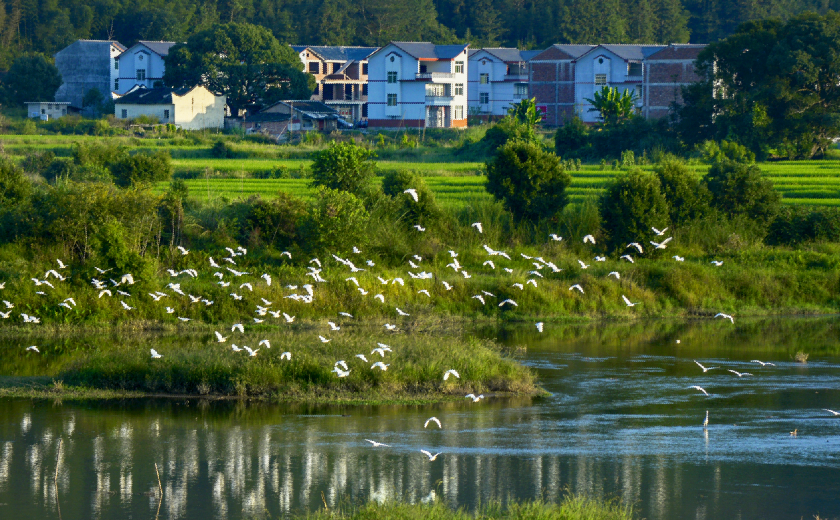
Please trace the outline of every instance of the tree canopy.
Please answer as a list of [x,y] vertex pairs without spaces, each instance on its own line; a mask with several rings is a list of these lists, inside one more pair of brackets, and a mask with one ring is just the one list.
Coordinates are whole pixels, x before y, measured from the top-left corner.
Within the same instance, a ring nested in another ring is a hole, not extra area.
[[731,139],[749,148],[760,157],[766,157],[772,148],[780,155],[792,158],[809,158],[824,153],[832,138],[840,133],[840,52],[840,13],[830,12],[824,15],[805,14],[784,22],[777,20],[766,20],[742,24],[732,36],[708,46],[698,58],[698,69],[707,77],[706,81],[683,91],[685,105],[678,111],[682,137],[689,142],[699,142],[705,139]]
[[190,37],[187,42],[173,46],[166,57],[165,84],[176,88],[202,84],[214,93],[226,95],[232,114],[237,115],[239,110],[251,106],[263,106],[281,99],[308,99],[314,86],[314,77],[302,72],[303,66],[294,50],[287,45],[280,44],[267,28],[239,22],[215,25]]
[[15,60],[3,81],[3,88],[6,97],[11,103],[22,104],[29,101],[53,101],[55,93],[62,82],[61,76],[52,61],[39,54],[25,54]]

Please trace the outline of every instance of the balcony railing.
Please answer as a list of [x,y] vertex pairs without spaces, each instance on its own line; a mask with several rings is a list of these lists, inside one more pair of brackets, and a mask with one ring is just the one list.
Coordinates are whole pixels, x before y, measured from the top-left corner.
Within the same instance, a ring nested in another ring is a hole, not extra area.
[[453,96],[443,95],[426,95],[425,100],[425,105],[436,106],[448,106],[453,100]]
[[414,78],[419,81],[430,80],[436,80],[440,79],[442,80],[455,78],[455,74],[451,73],[439,72],[427,72],[423,73],[417,73]]
[[629,75],[625,77],[625,82],[628,83],[640,83],[644,80],[642,75]]
[[521,73],[517,73],[507,74],[503,77],[505,81],[528,81],[528,74],[524,72]]

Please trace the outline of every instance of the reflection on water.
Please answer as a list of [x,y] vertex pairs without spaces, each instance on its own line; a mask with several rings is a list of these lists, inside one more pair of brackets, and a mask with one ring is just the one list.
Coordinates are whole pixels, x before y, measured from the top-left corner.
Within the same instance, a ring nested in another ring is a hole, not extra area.
[[[840,435],[840,421],[821,409],[840,407],[840,366],[837,332],[831,320],[798,320],[788,327],[773,322],[726,329],[717,324],[646,324],[602,329],[548,330],[542,335],[521,329],[501,334],[509,345],[529,345],[523,360],[535,368],[552,397],[537,399],[496,399],[421,407],[325,407],[188,400],[136,400],[103,403],[0,400],[0,518],[232,518],[274,516],[371,499],[417,502],[434,494],[453,505],[470,507],[491,500],[543,498],[558,501],[567,490],[616,496],[635,504],[645,518],[797,518],[840,514]],[[807,366],[792,362],[790,348],[813,352]],[[793,340],[789,329],[805,329],[811,341]],[[422,425],[432,414],[442,419],[443,430]],[[703,375],[692,359],[720,367]],[[432,463],[419,449],[444,452]],[[760,356],[777,367],[761,367],[749,361]],[[710,398],[687,388],[695,383],[709,390]],[[387,443],[392,448],[371,448],[364,438]],[[159,470],[164,500],[159,501],[155,463]],[[738,379],[725,368],[755,373]],[[706,433],[700,425],[708,409],[711,423]],[[59,438],[62,444],[56,474]]]

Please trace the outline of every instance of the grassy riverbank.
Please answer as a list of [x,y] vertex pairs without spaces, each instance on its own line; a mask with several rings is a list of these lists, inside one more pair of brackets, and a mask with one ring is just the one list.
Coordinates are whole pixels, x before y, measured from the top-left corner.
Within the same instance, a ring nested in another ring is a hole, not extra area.
[[[219,343],[211,332],[172,335],[124,335],[69,336],[65,338],[24,337],[24,344],[16,345],[7,337],[0,362],[17,377],[0,382],[0,395],[81,398],[104,398],[167,395],[215,398],[243,398],[275,401],[375,403],[425,403],[452,399],[463,400],[466,393],[505,395],[535,395],[539,393],[533,372],[515,361],[508,353],[491,341],[440,334],[398,334],[386,336],[375,330],[343,331],[331,334],[329,342],[323,343],[319,338],[324,332],[309,325],[281,331],[262,330],[230,335],[227,342]],[[339,378],[332,370],[338,360],[346,362],[349,375]],[[232,349],[233,344],[259,349],[255,357]],[[456,369],[460,376],[442,380],[448,369]],[[392,351],[372,352],[380,343],[387,345]],[[24,350],[31,343],[38,343],[39,353]],[[378,361],[387,365],[387,371],[370,367]],[[153,348],[163,356],[152,360],[148,351]]]
[[468,512],[462,509],[454,510],[439,501],[429,504],[378,503],[371,502],[361,507],[324,511],[299,517],[300,519],[315,520],[335,519],[340,520],[499,520],[630,520],[636,517],[633,512],[633,508],[619,502],[592,498],[581,495],[567,495],[558,505],[538,501],[508,504],[504,506],[496,502],[481,506],[476,512]]

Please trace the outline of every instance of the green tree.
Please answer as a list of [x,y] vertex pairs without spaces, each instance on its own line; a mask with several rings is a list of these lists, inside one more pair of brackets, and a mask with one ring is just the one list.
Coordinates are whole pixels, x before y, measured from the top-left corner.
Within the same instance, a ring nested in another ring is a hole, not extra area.
[[376,164],[373,160],[376,154],[351,142],[332,142],[328,148],[315,154],[312,166],[312,177],[311,186],[317,187],[321,186],[336,190],[346,191],[359,196],[364,196],[368,189],[370,181],[376,170]]
[[779,210],[781,196],[774,189],[771,181],[763,177],[760,168],[754,164],[745,164],[727,160],[723,160],[713,164],[703,182],[711,194],[711,204],[729,217],[743,216],[764,226],[768,225]]
[[663,228],[669,225],[669,207],[657,176],[634,169],[615,178],[608,186],[599,200],[599,204],[603,228],[608,237],[607,241],[611,248],[623,250],[628,243],[641,240],[650,235],[651,227]]
[[552,217],[564,208],[569,200],[565,191],[571,182],[571,177],[563,168],[558,157],[552,153],[544,151],[540,146],[528,141],[511,141],[501,146],[493,160],[487,163],[487,191],[498,200],[502,201],[517,220],[535,220]]
[[294,50],[287,45],[281,45],[268,29],[250,24],[230,23],[215,25],[190,37],[187,42],[173,46],[167,56],[164,83],[175,88],[201,84],[217,94],[224,94],[233,114],[239,114],[241,110],[254,105],[262,106],[280,98],[293,99],[309,99],[315,84],[314,77],[302,72],[303,66]]
[[[388,171],[383,178],[382,189],[384,194],[393,198],[398,204],[400,216],[407,224],[412,225],[432,222],[440,216],[440,209],[436,202],[434,194],[428,187],[422,177],[416,173],[401,169]],[[418,197],[417,202],[410,195],[405,193],[405,189],[414,189]]]
[[518,103],[511,106],[508,110],[508,116],[514,118],[520,123],[524,124],[531,127],[535,127],[542,122],[542,115],[536,110],[536,98],[532,98],[530,99],[523,99]]
[[604,85],[601,90],[595,92],[592,98],[583,98],[593,106],[587,111],[594,112],[598,112],[602,120],[605,125],[616,124],[631,117],[636,111],[635,103],[636,98],[634,93],[626,89],[620,93],[616,87],[611,87]]
[[28,198],[31,191],[31,185],[29,181],[25,176],[23,170],[10,159],[3,154],[0,158],[0,207],[11,206],[20,202]]
[[300,236],[306,237],[306,241],[303,245],[311,252],[320,251],[327,251],[339,253],[351,251],[353,246],[363,247],[367,242],[367,231],[369,216],[361,199],[346,191],[336,190],[321,186],[316,192],[315,197],[311,203],[307,214],[303,219],[300,229]]
[[133,155],[125,155],[111,165],[111,171],[116,185],[123,187],[147,185],[153,183],[170,179],[173,172],[170,153],[164,151],[152,152],[140,152]]
[[538,145],[540,141],[533,126],[521,122],[514,117],[508,116],[489,128],[477,145],[481,154],[485,156],[494,154],[505,144],[512,141],[526,141]]
[[672,224],[679,226],[695,219],[701,218],[708,213],[711,196],[705,185],[701,183],[699,176],[687,167],[684,162],[674,156],[670,156],[665,158],[655,166],[654,171],[659,179],[661,190],[669,206],[669,216]]
[[585,149],[589,144],[589,129],[579,117],[575,116],[572,119],[565,121],[564,125],[558,128],[555,134],[555,153],[559,156],[565,158],[585,156],[588,154]]
[[3,84],[6,96],[10,101],[19,105],[29,101],[54,101],[55,92],[61,84],[62,80],[58,70],[52,62],[40,54],[25,54],[14,61],[4,79]]

